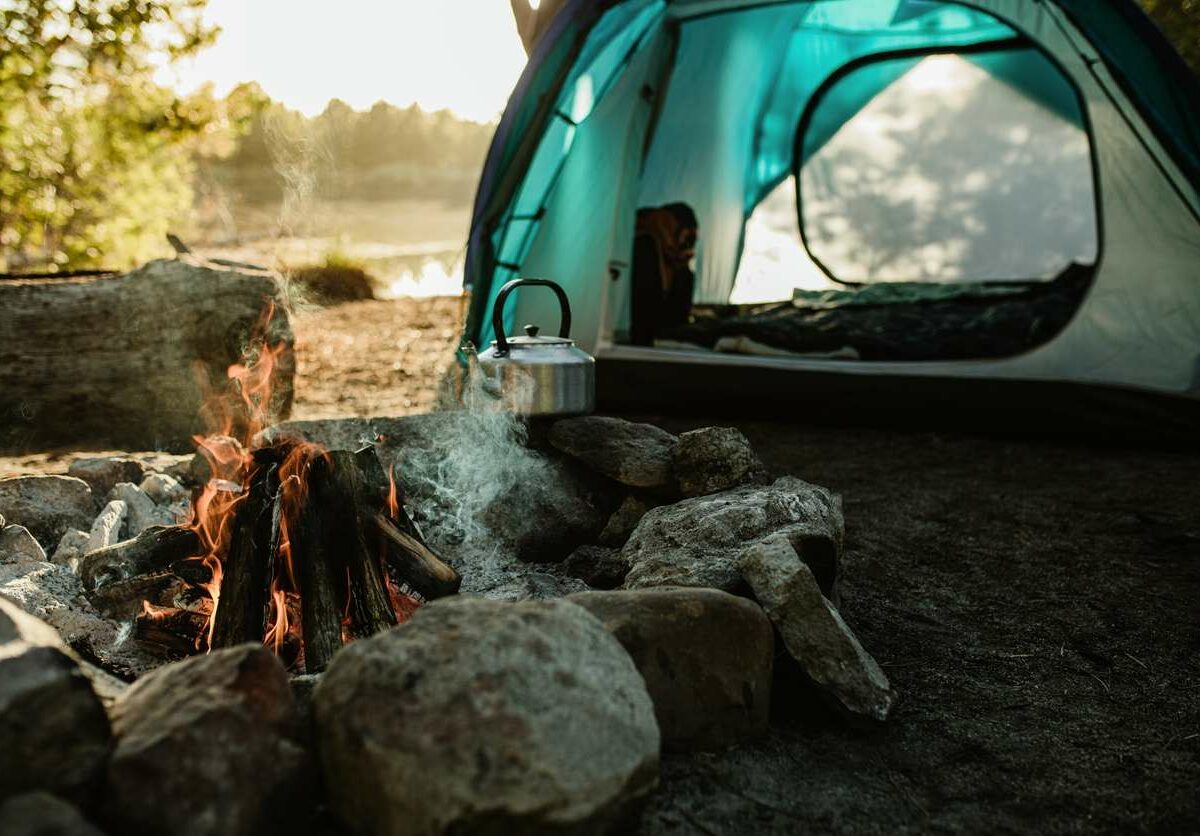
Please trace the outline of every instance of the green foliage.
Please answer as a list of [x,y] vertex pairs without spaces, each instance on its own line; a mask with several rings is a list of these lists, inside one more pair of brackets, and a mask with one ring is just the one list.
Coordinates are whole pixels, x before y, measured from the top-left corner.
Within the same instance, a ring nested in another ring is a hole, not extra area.
[[235,127],[238,118],[206,91],[184,98],[152,81],[156,66],[194,52],[211,42],[217,32],[204,26],[199,14],[207,0],[6,0],[0,6],[0,266],[10,269],[128,264],[160,248],[168,224],[185,213],[190,205],[194,153],[219,153],[221,132]]
[[1200,0],[1140,0],[1142,6],[1188,63],[1194,72],[1200,73]]

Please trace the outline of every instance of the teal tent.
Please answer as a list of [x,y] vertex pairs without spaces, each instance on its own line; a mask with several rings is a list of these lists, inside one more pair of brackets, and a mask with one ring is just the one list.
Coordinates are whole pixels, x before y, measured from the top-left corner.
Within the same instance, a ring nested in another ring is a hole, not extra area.
[[[490,343],[490,308],[505,281],[526,275],[562,283],[573,303],[576,341],[597,355],[602,393],[607,367],[629,387],[701,376],[709,387],[723,373],[731,393],[753,378],[776,392],[796,390],[797,374],[867,380],[963,380],[1082,384],[1200,398],[1200,86],[1176,53],[1131,0],[564,0],[537,27],[530,60],[497,130],[477,193],[464,277],[472,298],[466,338],[479,347]],[[707,342],[688,333],[650,345],[628,345],[634,218],[639,207],[686,202],[699,217],[700,239],[695,265],[695,316],[743,316],[719,326],[739,339]],[[752,262],[761,280],[775,262],[761,258],[762,229],[782,230],[778,213],[763,226],[762,215],[788,205],[796,253],[816,286],[780,260],[771,311],[730,307]],[[932,319],[928,351],[880,349],[880,321],[892,299],[904,301],[896,326],[918,341]],[[553,299],[528,292],[505,314],[506,329],[527,322],[554,325]],[[836,340],[847,340],[847,351],[807,350],[814,322],[829,332],[830,308],[839,306]],[[976,329],[980,322],[1004,332],[994,351],[943,333],[948,328]],[[784,331],[791,343],[765,345]]]

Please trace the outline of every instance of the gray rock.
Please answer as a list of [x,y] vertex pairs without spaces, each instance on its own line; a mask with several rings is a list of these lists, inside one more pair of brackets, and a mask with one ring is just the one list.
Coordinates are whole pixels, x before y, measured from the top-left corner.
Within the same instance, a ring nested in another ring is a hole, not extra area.
[[762,735],[767,731],[775,639],[771,623],[758,605],[746,599],[711,589],[664,588],[648,590],[581,593],[568,598],[600,619],[631,656],[642,675],[654,704],[664,748],[672,750],[714,749]]
[[145,466],[143,462],[131,458],[121,457],[87,458],[74,460],[68,468],[68,475],[85,481],[97,497],[107,496],[118,482],[131,482],[136,484],[142,480],[145,472]]
[[123,500],[110,500],[93,522],[90,529],[88,542],[84,553],[95,551],[113,545],[121,540],[121,534],[129,508]]
[[134,538],[150,527],[156,525],[176,525],[175,515],[166,508],[161,508],[134,483],[117,483],[109,495],[109,501],[123,501],[127,507],[127,512],[122,530],[122,539]]
[[407,624],[348,646],[336,656],[314,694],[318,738],[331,807],[355,832],[380,834],[461,832],[598,833],[612,828],[657,781],[659,734],[644,682],[622,647],[587,610],[565,601],[510,604],[463,598],[440,600],[420,609]]
[[24,527],[17,524],[0,528],[0,564],[23,564],[45,562],[46,558],[45,552],[30,532]]
[[715,493],[750,483],[762,481],[765,471],[745,436],[734,427],[707,427],[681,434],[674,452],[673,465],[678,487],[681,494],[689,497]]
[[769,486],[745,486],[725,492],[690,499],[651,510],[644,517],[621,552],[631,567],[624,585],[629,589],[660,586],[703,586],[737,592],[744,587],[735,563],[739,553],[748,545],[776,533],[785,533],[809,564],[826,594],[833,597],[842,549],[844,525],[839,498],[826,489],[792,477],[782,477]]
[[558,420],[549,430],[549,441],[556,449],[581,461],[597,472],[623,484],[640,488],[660,490],[673,488],[672,454],[677,440],[675,436],[655,426],[607,416],[585,416]]
[[32,792],[12,797],[0,805],[0,835],[5,836],[104,836],[103,832],[89,822],[75,806],[52,794],[45,792]]
[[627,496],[609,518],[599,536],[597,542],[601,545],[620,549],[625,544],[641,519],[652,506],[644,500],[635,496]]
[[517,482],[507,494],[488,504],[478,518],[495,537],[503,550],[527,562],[543,563],[561,561],[577,546],[597,537],[607,518],[602,510],[603,499],[561,462],[546,462],[540,479]]
[[78,571],[78,561],[86,553],[90,537],[89,532],[78,529],[70,529],[63,534],[51,558],[53,563],[70,567],[74,571]]
[[0,596],[0,798],[35,790],[48,790],[75,800],[88,800],[96,789],[109,748],[110,728],[105,711],[89,683],[52,628]]
[[609,590],[620,587],[629,571],[629,565],[622,557],[619,549],[593,545],[579,546],[564,562],[563,571],[570,577],[579,579],[594,589]]
[[0,594],[53,627],[66,642],[86,641],[102,646],[115,642],[118,627],[115,623],[101,617],[85,599],[79,579],[69,567],[44,562],[0,567]]
[[227,834],[231,836],[286,832],[310,807],[310,771],[306,753],[293,738],[297,716],[285,669],[269,650],[250,643],[162,667],[137,681],[112,707],[115,747],[108,767],[104,816],[115,832],[157,834]]
[[148,473],[138,486],[152,501],[159,505],[170,505],[186,500],[189,496],[189,491],[175,477],[162,473]]
[[68,528],[88,529],[96,512],[96,501],[89,486],[82,480],[65,476],[23,476],[0,480],[0,510],[9,524],[24,525],[44,547],[53,546]]
[[886,719],[895,699],[887,677],[872,657],[866,652],[834,606],[823,595],[812,573],[785,536],[776,536],[747,548],[738,558],[738,568],[749,584],[754,594],[778,630],[790,655],[798,662],[806,675],[842,708],[852,714],[882,721]]

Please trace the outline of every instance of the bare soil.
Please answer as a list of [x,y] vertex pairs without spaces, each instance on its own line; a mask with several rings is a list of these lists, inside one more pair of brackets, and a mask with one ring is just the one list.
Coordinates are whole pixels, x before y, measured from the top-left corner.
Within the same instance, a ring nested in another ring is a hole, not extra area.
[[[1194,833],[1200,831],[1200,482],[1200,456],[976,438],[747,422],[739,424],[771,467],[835,489],[843,495],[847,530],[841,609],[847,621],[887,671],[902,700],[885,726],[857,729],[785,689],[776,695],[773,730],[767,739],[720,754],[665,758],[663,786],[641,823],[646,833],[815,832],[1114,832]],[[658,422],[675,432],[712,422],[697,420]]]

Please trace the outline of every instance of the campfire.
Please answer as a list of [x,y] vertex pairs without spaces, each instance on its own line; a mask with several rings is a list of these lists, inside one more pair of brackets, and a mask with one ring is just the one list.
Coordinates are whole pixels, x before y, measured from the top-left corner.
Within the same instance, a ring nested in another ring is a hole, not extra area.
[[323,670],[341,645],[405,621],[422,602],[457,592],[461,577],[430,548],[406,508],[394,473],[385,471],[371,445],[357,450],[328,450],[316,444],[286,440],[248,449],[248,443],[270,417],[272,370],[283,345],[270,346],[264,338],[275,309],[268,304],[247,361],[228,368],[228,389],[209,393],[204,415],[213,432],[195,439],[210,476],[193,498],[193,519],[188,526],[150,528],[133,541],[90,555],[83,568],[84,580],[118,610],[141,600],[134,627],[141,645],[170,658],[256,641],[271,647],[291,670],[312,673]]

